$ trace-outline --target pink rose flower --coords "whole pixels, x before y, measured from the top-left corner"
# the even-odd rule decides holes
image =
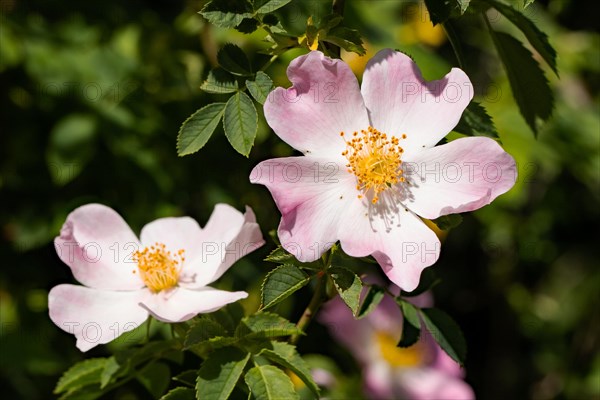
[[[363,319],[356,320],[348,308],[339,297],[325,304],[318,317],[321,323],[328,327],[331,335],[344,346],[348,348],[363,368],[363,388],[367,397],[371,399],[449,400],[474,400],[473,389],[462,379],[465,372],[435,342],[428,332],[423,329],[419,341],[408,349],[395,347],[401,338],[403,320],[403,316],[392,298],[386,295],[376,309]],[[432,301],[430,294],[426,293],[416,298],[415,303],[421,306],[431,305]]]
[[[278,233],[283,247],[305,263],[316,260],[338,240],[346,254],[357,257],[373,255],[391,281],[409,292],[417,287],[421,271],[439,258],[440,241],[418,216],[433,219],[443,215],[471,211],[482,207],[510,189],[516,181],[516,162],[493,139],[482,137],[461,138],[439,146],[434,146],[455,127],[473,95],[472,83],[462,70],[454,68],[442,80],[426,82],[415,63],[405,54],[387,49],[379,52],[368,62],[361,86],[346,63],[326,57],[321,52],[313,51],[292,61],[286,71],[293,87],[274,89],[265,104],[264,111],[267,122],[279,137],[305,156],[264,160],[253,169],[250,180],[268,187],[282,215]]]
[[[60,328],[76,336],[78,348],[82,351],[110,342],[122,334],[139,326],[151,315],[162,322],[183,322],[200,313],[210,313],[228,304],[247,297],[247,292],[230,292],[207,287],[228,270],[235,261],[264,244],[261,232],[251,209],[247,207],[245,215],[226,204],[218,204],[205,227],[201,228],[196,221],[189,217],[158,219],[144,226],[138,239],[120,215],[110,208],[99,204],[87,204],[70,213],[55,242],[57,252],[62,261],[70,267],[75,278],[85,286],[62,284],[52,288],[49,294],[49,312],[51,320]]]

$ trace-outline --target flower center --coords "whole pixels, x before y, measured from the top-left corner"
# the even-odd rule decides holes
[[[376,339],[382,358],[392,366],[395,367],[413,367],[422,363],[423,359],[422,349],[419,343],[407,348],[403,348],[397,347],[397,342],[388,332],[376,332]]]
[[[152,292],[156,293],[176,286],[178,282],[181,265],[185,259],[183,249],[178,250],[176,253],[166,250],[166,246],[161,243],[156,243],[150,247],[146,247],[141,251],[136,251],[133,255],[133,259],[138,265],[141,279]]]
[[[357,177],[357,184],[356,188],[363,193],[358,195],[360,199],[365,195],[369,196],[373,205],[379,201],[379,194],[399,183],[405,181],[401,167],[402,162],[401,157],[404,150],[399,144],[399,139],[381,132],[370,126],[366,129],[353,133],[350,140],[345,139],[347,148],[342,153],[348,160],[347,169]],[[341,131],[340,136],[344,137],[345,133]],[[402,139],[406,139],[406,135],[402,135]]]

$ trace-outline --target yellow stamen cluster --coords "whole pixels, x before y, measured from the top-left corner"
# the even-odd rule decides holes
[[[397,347],[397,342],[388,332],[378,332],[375,334],[376,339],[382,358],[392,366],[395,367],[413,367],[422,363],[424,357],[422,345],[418,343],[408,348],[403,348]]]
[[[365,130],[353,133],[352,138],[346,141],[347,149],[341,153],[348,159],[347,169],[357,177],[357,184],[356,188],[364,194],[372,192],[371,202],[375,205],[378,201],[380,193],[400,182],[404,182],[405,178],[401,176],[403,172],[401,168],[403,148],[399,144],[400,140],[396,137],[391,137],[370,126]],[[341,131],[340,136],[344,137],[345,133]],[[402,140],[407,137],[403,133]],[[362,194],[357,197],[362,199]]]
[[[141,251],[137,251],[133,254],[133,258],[138,264],[141,279],[152,292],[156,293],[176,286],[178,282],[180,269],[182,264],[185,260],[183,249],[178,250],[176,253],[166,250],[166,246],[160,242],[145,248]]]

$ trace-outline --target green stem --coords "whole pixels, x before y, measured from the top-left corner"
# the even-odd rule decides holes
[[[320,307],[327,298],[325,291],[326,287],[327,276],[324,272],[322,276],[318,277],[318,281],[313,295],[309,304],[303,313],[296,326],[301,330],[305,331],[308,325],[310,324],[317,312]],[[293,344],[297,343],[301,335],[293,335],[290,340],[290,343]]]

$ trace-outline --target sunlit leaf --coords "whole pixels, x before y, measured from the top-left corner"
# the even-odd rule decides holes
[[[261,365],[253,368],[248,371],[245,376],[245,381],[249,388],[254,399],[259,400],[279,400],[286,399],[293,400],[299,398],[290,379],[283,371],[276,367],[269,365]]]
[[[238,92],[229,99],[225,107],[224,122],[224,126],[225,134],[233,148],[241,154],[247,157],[254,143],[258,125],[258,116],[254,105],[251,99],[244,93]]]
[[[199,371],[196,386],[196,394],[198,399],[214,400],[227,399],[233,390],[239,379],[250,357],[250,354],[233,347],[228,347],[213,352],[202,364]]]
[[[306,285],[310,281],[310,277],[296,266],[289,264],[285,264],[276,268],[268,273],[263,282],[261,289],[261,309],[265,309],[274,306],[286,298]]]
[[[354,315],[357,315],[360,307],[360,296],[362,288],[362,282],[358,276],[354,272],[342,267],[331,267],[328,271],[333,281],[335,287],[342,299],[351,310]]]
[[[207,142],[218,125],[223,115],[225,107],[225,103],[212,103],[200,109],[190,116],[182,125],[179,131],[177,142],[177,150],[179,156],[185,156],[196,152],[202,148]]]

